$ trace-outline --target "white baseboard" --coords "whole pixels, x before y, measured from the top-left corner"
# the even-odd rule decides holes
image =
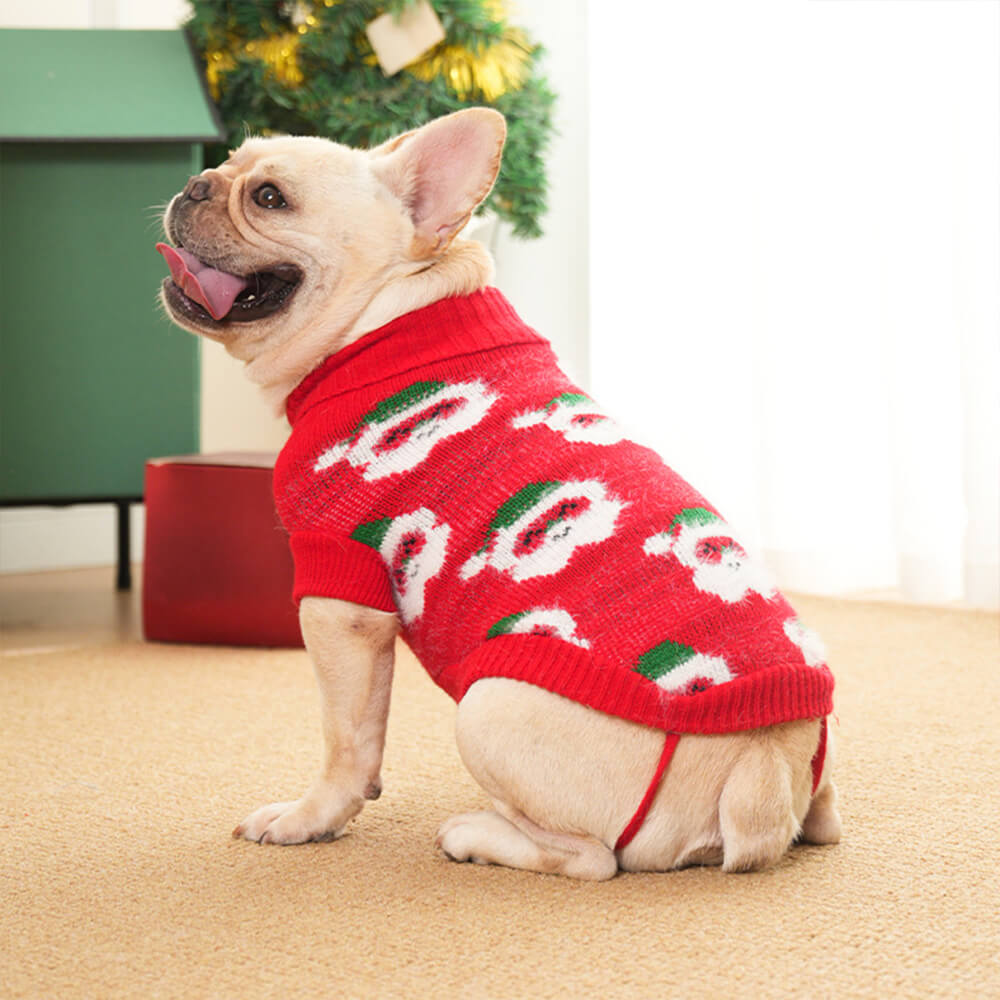
[[[0,573],[19,573],[94,566],[113,565],[117,562],[117,531],[116,508],[112,505],[77,505],[64,508],[30,507],[1,509],[0,514]],[[131,555],[133,561],[141,561],[143,551],[145,511],[142,504],[131,506]]]

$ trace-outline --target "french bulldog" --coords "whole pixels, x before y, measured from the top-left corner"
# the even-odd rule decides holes
[[[698,863],[745,872],[775,865],[794,841],[834,844],[841,834],[827,725],[833,684],[818,639],[804,627],[713,508],[648,450],[637,445],[559,370],[545,341],[522,323],[496,288],[487,249],[459,235],[496,180],[507,132],[502,115],[477,107],[441,118],[368,151],[309,137],[250,138],[221,165],[193,177],[165,210],[163,307],[180,327],[222,343],[294,427],[275,472],[276,504],[291,538],[301,625],[321,694],[325,755],[318,778],[299,799],[262,806],[237,825],[233,836],[271,845],[336,839],[367,801],[378,797],[396,638],[400,631],[439,684],[458,700],[456,734],[462,759],[495,808],[451,817],[440,828],[436,843],[445,857],[602,881],[620,870],[669,870]]]

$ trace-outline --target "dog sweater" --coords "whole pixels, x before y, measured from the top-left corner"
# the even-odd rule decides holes
[[[279,514],[289,534],[295,565],[295,599],[310,595],[341,599],[400,614],[404,637],[435,682],[457,701],[481,677],[504,677],[532,683],[596,709],[673,733],[724,733],[830,714],[833,684],[821,646],[711,505],[649,449],[636,444],[559,370],[550,345],[522,322],[500,292],[491,288],[463,297],[445,299],[392,321],[330,357],[300,384],[286,402],[292,433],[275,466],[275,493]]]

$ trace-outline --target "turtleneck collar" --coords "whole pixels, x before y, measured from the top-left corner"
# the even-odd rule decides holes
[[[548,342],[523,323],[501,292],[491,287],[464,296],[442,299],[423,308],[406,314],[371,332],[329,357],[304,379],[286,400],[286,412],[290,423],[294,424],[305,412],[324,400],[367,385],[372,385],[430,363],[501,347],[524,344],[548,346]]]

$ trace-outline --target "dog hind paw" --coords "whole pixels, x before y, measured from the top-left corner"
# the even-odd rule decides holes
[[[842,833],[842,824],[836,803],[836,787],[830,782],[813,800],[803,823],[801,839],[807,843],[819,845],[837,844],[840,840]]]
[[[477,864],[493,864],[550,874],[560,874],[588,880],[606,880],[617,872],[617,860],[614,852],[594,838],[554,834],[537,827],[522,816],[520,826],[495,811],[460,814],[449,819],[439,829],[436,844],[445,855],[454,861],[470,861]]]
[[[451,817],[441,825],[436,836],[435,845],[446,857],[455,862],[470,862],[482,865],[491,864],[489,859],[476,853],[477,844],[481,841],[482,835],[476,820],[481,814],[465,814]]]

